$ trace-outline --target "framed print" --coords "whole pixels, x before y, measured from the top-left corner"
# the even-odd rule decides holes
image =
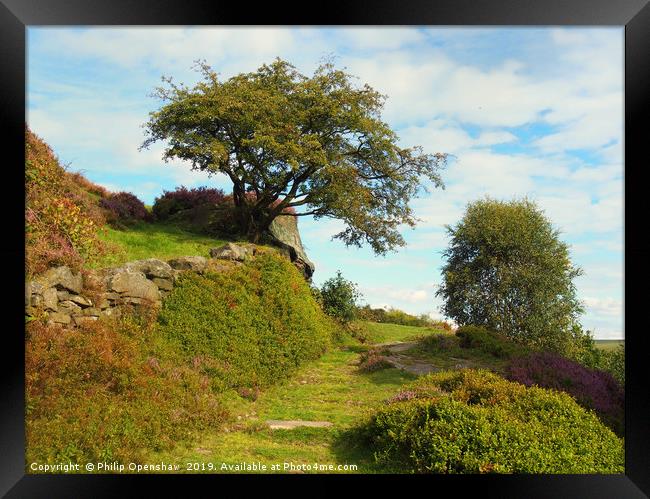
[[[493,497],[645,497],[650,491],[648,452],[650,438],[640,316],[646,250],[641,155],[648,109],[650,8],[645,0],[456,2],[354,3],[313,16],[302,9],[243,8],[204,2],[57,2],[4,0],[0,6],[3,66],[1,120],[8,166],[6,274],[25,285],[25,318],[7,312],[2,467],[0,490],[8,497],[115,494],[179,476],[242,485],[250,478],[274,484],[337,480],[468,490],[475,487]],[[6,311],[17,310],[20,293],[7,286]]]

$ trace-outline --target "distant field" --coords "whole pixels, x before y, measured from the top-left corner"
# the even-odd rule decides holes
[[[605,350],[610,350],[618,348],[619,345],[624,345],[625,340],[595,340],[596,346]]]

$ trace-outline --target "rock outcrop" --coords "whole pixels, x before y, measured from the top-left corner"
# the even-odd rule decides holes
[[[212,248],[209,252],[211,257],[214,258],[243,262],[248,258],[254,256],[256,252],[255,247],[248,247],[232,243],[228,243],[218,248]]]
[[[290,216],[279,216],[274,219],[269,228],[268,232],[268,236],[272,244],[277,246],[286,252],[287,255],[296,266],[303,274],[307,280],[310,280],[315,270],[315,265],[308,259],[303,246],[298,229],[296,217]]]

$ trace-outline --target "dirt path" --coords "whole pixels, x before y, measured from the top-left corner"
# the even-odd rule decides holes
[[[418,345],[416,341],[407,341],[405,342],[397,342],[385,343],[374,345],[382,350],[390,352],[385,357],[393,366],[397,368],[418,376],[449,369],[449,367],[440,366],[419,357],[414,353],[408,354],[408,352]],[[459,369],[472,366],[466,359],[448,358],[456,363],[452,368]]]

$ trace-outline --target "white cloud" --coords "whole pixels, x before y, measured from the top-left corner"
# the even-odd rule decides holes
[[[598,316],[620,317],[623,309],[623,305],[621,301],[613,298],[602,298],[590,297],[586,296],[582,300],[585,306],[588,310]]]

